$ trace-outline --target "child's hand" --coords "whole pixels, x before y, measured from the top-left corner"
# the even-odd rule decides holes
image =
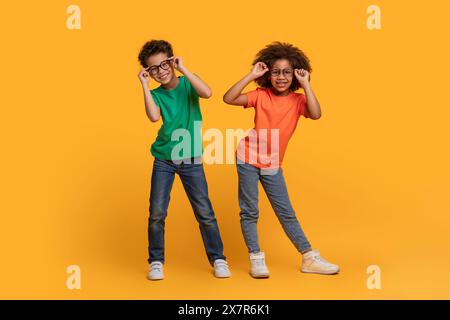
[[[183,72],[184,66],[182,57],[174,57],[176,56],[169,58],[169,60],[171,60],[173,67],[177,70],[181,72]]]
[[[301,69],[295,69],[294,73],[298,81],[301,85],[303,88],[304,84],[305,84],[309,82],[310,78],[310,74],[307,70]]]
[[[140,81],[143,86],[145,85],[148,86],[149,82],[150,76],[148,72],[148,68],[144,68],[139,72],[138,77]]]
[[[257,62],[253,67],[251,71],[251,73],[254,79],[256,79],[260,77],[266,73],[269,69],[265,63],[263,62]]]

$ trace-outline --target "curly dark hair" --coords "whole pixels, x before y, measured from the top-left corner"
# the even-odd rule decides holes
[[[166,53],[168,57],[174,56],[173,55],[173,51],[172,47],[170,43],[164,40],[153,40],[146,42],[141,49],[138,56],[138,59],[140,63],[144,68],[148,68],[147,62],[146,62],[149,56],[160,53]]]
[[[254,65],[259,62],[264,62],[270,70],[276,60],[285,59],[289,61],[293,69],[304,69],[311,73],[312,70],[309,59],[304,53],[303,51],[289,43],[273,42],[258,52],[252,64]],[[255,80],[258,85],[265,88],[273,87],[270,80],[270,73],[266,72],[263,76]],[[302,87],[294,75],[289,91],[295,91]]]

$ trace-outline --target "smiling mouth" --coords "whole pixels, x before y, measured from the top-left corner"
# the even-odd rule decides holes
[[[167,78],[168,76],[168,74],[166,74],[161,76],[160,75],[159,79],[163,80]]]

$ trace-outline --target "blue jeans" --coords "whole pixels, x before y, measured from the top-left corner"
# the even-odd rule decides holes
[[[175,174],[179,175],[192,207],[199,226],[209,263],[212,265],[216,259],[226,259],[223,253],[223,246],[217,222],[215,216],[208,194],[208,189],[201,158],[187,159],[190,162],[179,162],[175,163],[169,160],[161,160],[155,158],[151,180],[150,203],[149,209],[150,213],[148,226],[149,256],[148,262],[159,261],[164,263],[164,235],[165,221],[170,198],[170,193],[174,182]]]
[[[285,232],[298,251],[302,254],[312,249],[297,219],[289,198],[281,167],[270,174],[263,174],[261,169],[245,163],[237,164],[237,168],[239,181],[238,195],[239,199],[241,228],[243,233],[246,244],[250,253],[255,253],[260,251],[257,230],[257,223],[259,215],[258,202],[258,181],[260,181],[277,216]]]

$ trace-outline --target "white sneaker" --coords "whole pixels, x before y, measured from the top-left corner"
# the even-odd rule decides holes
[[[162,263],[158,261],[155,261],[150,264],[150,269],[148,273],[148,279],[151,280],[161,280],[164,278],[163,269],[163,265]]]
[[[228,264],[225,260],[221,259],[218,259],[214,261],[214,276],[218,278],[227,278],[231,276],[231,274],[229,269]]]
[[[265,256],[264,252],[260,252],[258,253],[250,253],[250,275],[255,278],[268,278],[269,276],[269,271],[266,265],[265,260]]]
[[[331,263],[326,260],[320,256],[320,252],[317,250],[313,250],[303,255],[301,271],[305,273],[312,273],[328,275],[335,274],[339,272],[339,266]]]

